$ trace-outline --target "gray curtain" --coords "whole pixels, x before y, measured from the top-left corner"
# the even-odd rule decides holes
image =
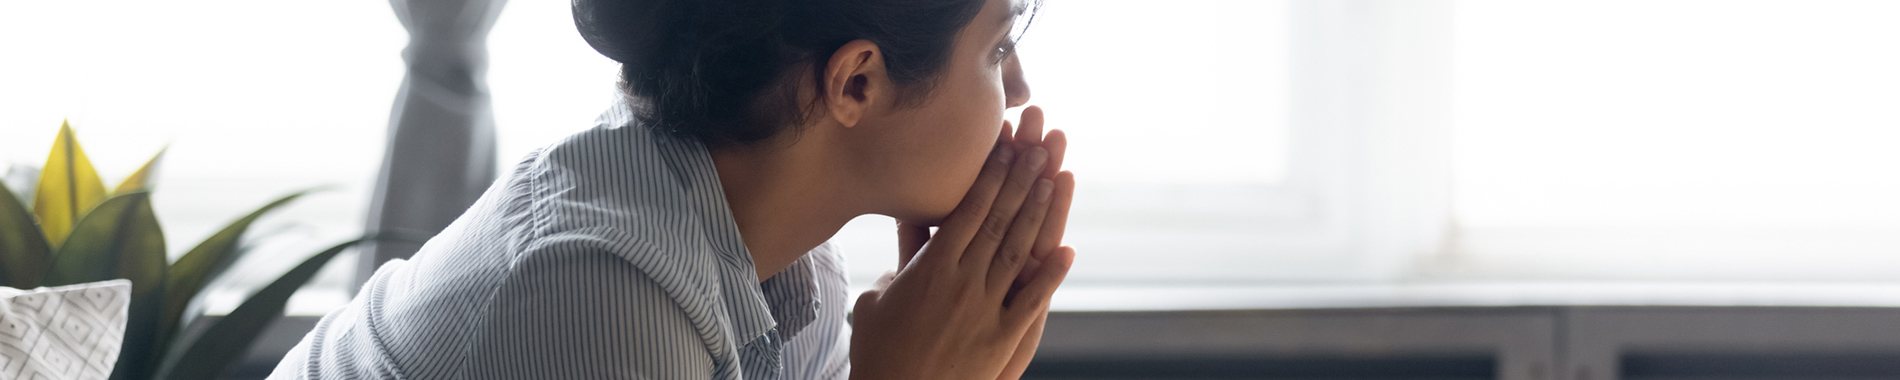
[[[406,236],[428,237],[439,232],[470,206],[496,177],[496,165],[493,116],[484,78],[487,64],[486,38],[506,0],[389,0],[396,14],[411,36],[404,53],[407,71],[392,109],[385,159],[379,174],[368,215],[367,228],[370,233],[396,232]],[[367,280],[377,266],[390,259],[410,257],[420,246],[420,242],[382,241],[360,251],[357,285]]]

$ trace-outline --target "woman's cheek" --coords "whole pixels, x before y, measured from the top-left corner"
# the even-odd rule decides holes
[[[928,180],[918,183],[932,183],[933,189],[925,189],[923,193],[933,194],[933,213],[938,217],[947,216],[962,200],[979,175],[994,146],[996,130],[992,129],[975,140],[976,144],[968,144],[971,136],[959,136],[957,143],[947,142],[939,146],[947,151],[941,152],[936,170],[932,171]]]

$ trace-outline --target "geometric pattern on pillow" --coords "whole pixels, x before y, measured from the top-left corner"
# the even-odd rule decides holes
[[[37,380],[103,380],[110,374],[118,356],[125,329],[131,284],[129,280],[119,279],[98,282],[28,290],[0,287],[0,379]]]

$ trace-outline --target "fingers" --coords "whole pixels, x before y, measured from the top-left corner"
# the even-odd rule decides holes
[[[1015,152],[1006,145],[1005,141],[998,141],[973,184],[957,207],[944,220],[938,228],[938,237],[942,238],[938,246],[942,249],[943,259],[950,263],[957,263],[971,240],[978,232],[990,212],[997,193],[1008,176]]]
[[[1048,213],[1054,182],[1047,179],[1036,179],[1028,197],[1001,245],[994,257],[988,272],[987,288],[991,290],[999,301],[1005,296],[1013,282],[1019,275],[1024,264],[1030,255],[1030,250],[1039,237],[1039,231],[1045,227],[1044,221]]]
[[[1006,179],[994,197],[991,208],[966,249],[960,262],[974,274],[986,273],[996,249],[1011,232],[1011,223],[1018,218],[1019,211],[1047,160],[1047,150],[1037,147],[1024,152],[1022,159],[1016,160]]]
[[[1037,106],[1029,106],[1022,111],[1020,127],[1013,138],[1014,145],[1020,150],[1025,150],[1030,147],[1039,145],[1048,150],[1050,159],[1041,178],[1053,178],[1060,170],[1066,151],[1066,134],[1059,130],[1049,130],[1045,136],[1043,132],[1045,117],[1043,110]]]
[[[1034,247],[1031,251],[1039,260],[1059,246],[1062,240],[1073,199],[1075,187],[1075,180],[1072,172],[1063,171],[1055,175],[1053,192],[1044,227],[1040,230]]]
[[[1045,167],[1043,178],[1053,178],[1060,172],[1066,153],[1066,148],[1067,144],[1066,135],[1063,131],[1059,130],[1051,130],[1042,140],[1041,145],[1050,152],[1050,158],[1049,162]]]
[[[1047,311],[1052,295],[1063,281],[1071,268],[1075,253],[1071,247],[1060,247],[1051,253],[1043,263],[1039,271],[1034,277],[1011,301],[1006,312],[1006,320],[1016,324],[1021,328],[1026,328]]]
[[[1011,294],[1020,293],[1020,289],[1032,280],[1039,271],[1041,264],[1041,259],[1037,256],[1039,253],[1032,252],[1031,256],[1026,262],[1020,272],[1015,284],[1012,285]],[[1009,303],[1007,297],[1004,303]],[[1039,254],[1046,256],[1046,252]]]
[[[1043,313],[1037,318],[1023,335],[1003,372],[998,376],[998,380],[1020,379],[1025,371],[1039,346],[1039,342],[1046,323],[1047,313]]]
[[[1022,112],[1020,120],[1020,127],[1016,132],[1014,136],[1013,141],[1018,149],[1024,149],[1041,144],[1043,140],[1043,128],[1044,120],[1041,109],[1036,106],[1029,106]]]
[[[900,270],[906,267],[915,255],[930,238],[929,227],[905,222],[900,220],[896,222],[899,248],[899,263],[897,267]]]
[[[1075,180],[1072,172],[1062,171],[1056,175],[1053,183],[1055,185],[1044,221],[1033,246],[1030,250],[1031,257],[1017,278],[1017,282],[1024,283],[1028,282],[1042,260],[1046,259],[1047,255],[1061,245],[1074,196]]]
[[[999,133],[998,144],[1011,142],[1013,136],[1012,129],[1012,124],[1007,120],[1005,120]]]

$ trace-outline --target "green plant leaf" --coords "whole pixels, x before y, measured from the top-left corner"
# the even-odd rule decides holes
[[[39,286],[50,264],[52,258],[51,249],[38,225],[34,221],[29,211],[4,184],[0,184],[0,285],[21,289],[31,289]]]
[[[69,124],[63,123],[43,169],[35,191],[33,213],[38,219],[49,242],[62,245],[83,215],[106,199],[104,185],[77,141]]]
[[[114,189],[112,193],[116,196],[126,194],[137,191],[143,191],[150,190],[152,180],[155,175],[156,167],[167,148],[163,148],[133,173],[126,178],[118,185]]]
[[[260,332],[283,315],[288,299],[337,254],[354,245],[375,238],[367,237],[348,241],[320,252],[304,261],[253,295],[230,313],[213,324],[177,357],[162,364],[159,380],[175,380],[217,379],[248,351]]]
[[[48,287],[123,278],[134,280],[133,294],[160,289],[167,268],[163,235],[150,203],[150,192],[136,192],[110,199],[80,221],[64,244],[59,247],[45,281]],[[147,283],[139,283],[139,279],[148,279]]]
[[[152,368],[150,356],[158,328],[158,316],[163,304],[163,287],[168,268],[163,235],[152,208],[148,192],[135,192],[107,200],[79,221],[65,242],[58,249],[44,285],[56,286],[123,278],[132,281],[131,300],[126,330],[113,377],[120,379],[147,379]]]
[[[184,317],[192,301],[209,281],[219,275],[239,257],[239,240],[254,222],[268,212],[318,189],[312,189],[294,193],[275,200],[234,221],[187,252],[172,264],[165,286],[164,307],[161,317],[158,341],[165,343],[156,349],[154,356],[161,359],[166,356],[179,331],[183,329],[188,319]]]

